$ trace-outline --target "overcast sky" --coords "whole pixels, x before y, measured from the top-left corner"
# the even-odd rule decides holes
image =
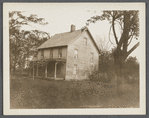
[[[59,33],[66,32],[70,31],[70,27],[72,23],[73,24],[76,26],[76,29],[79,29],[85,26],[87,19],[88,19],[93,16],[102,14],[103,6],[102,4],[102,6],[99,4],[65,4],[50,4],[46,3],[48,4],[20,4],[15,7],[15,4],[12,10],[13,11],[24,11],[23,13],[26,15],[35,14],[39,16],[37,17],[45,18],[45,21],[48,22],[48,25],[44,26],[36,25],[28,26],[24,26],[23,29],[28,29],[28,30],[32,29],[36,29],[48,32],[52,36],[55,34]],[[88,27],[94,38],[97,39],[96,37],[98,37],[104,38],[105,36],[105,41],[108,42],[109,40],[109,31],[110,25],[108,21],[98,21],[98,22],[94,24],[90,24],[89,27]],[[137,56],[137,58],[139,58],[138,53],[139,48],[138,48],[130,55],[133,56]],[[114,44],[115,42],[115,41],[112,35],[111,34],[111,39]],[[131,46],[130,44],[130,48],[131,47],[135,44],[136,44],[136,41],[133,41]],[[114,46],[110,44],[109,47],[110,47],[109,50]]]

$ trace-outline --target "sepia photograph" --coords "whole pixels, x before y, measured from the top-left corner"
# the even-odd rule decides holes
[[[3,42],[4,52],[4,75],[3,79],[4,83],[4,115],[31,115],[74,114],[100,114],[145,114],[146,96],[145,92],[146,84],[146,67],[145,63],[146,58],[145,53],[146,49],[145,38],[146,33],[145,26],[145,3],[64,3],[3,3],[3,28],[4,38]]]

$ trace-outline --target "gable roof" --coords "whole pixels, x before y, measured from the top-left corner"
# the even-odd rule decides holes
[[[100,53],[100,51],[97,44],[92,35],[88,28],[87,29],[87,30],[95,46],[98,52]]]
[[[77,30],[73,32],[68,32],[64,33],[56,34],[48,40],[38,47],[38,49],[48,48],[53,47],[63,46],[67,46],[70,42],[80,35],[81,35],[82,31],[81,30]]]
[[[48,40],[38,47],[38,49],[41,49],[53,47],[66,46],[68,45],[77,38],[81,36],[81,35],[84,31],[88,31],[89,34],[95,46],[99,53],[100,53],[100,51],[93,37],[87,27],[85,30],[84,28],[83,32],[80,28],[80,30],[77,30],[73,32],[68,32],[64,33],[56,34]]]

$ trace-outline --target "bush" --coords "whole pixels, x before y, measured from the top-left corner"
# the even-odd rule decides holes
[[[97,71],[94,71],[94,73],[93,71],[89,77],[89,78],[91,81],[95,81],[107,83],[110,83],[113,78],[114,78],[112,74],[111,76],[110,73],[100,73]]]
[[[100,70],[92,72],[90,76],[90,80],[93,81],[98,81],[103,82],[110,83],[113,78],[115,78],[114,65],[114,61],[112,53],[108,51],[104,51],[106,52],[102,52],[99,58],[99,67],[98,69]]]
[[[124,72],[123,70],[124,74],[124,77],[127,83],[130,84],[138,83],[139,81],[139,63],[137,61],[136,57],[131,57],[131,56],[125,61],[124,66]]]
[[[116,75],[115,72],[114,63],[114,59],[112,53],[108,52],[102,52],[102,53],[99,58],[99,66],[98,71],[96,71],[92,72],[90,76],[89,77],[91,81],[97,81],[109,83],[114,79]],[[132,84],[138,82],[139,82],[139,63],[137,62],[137,58],[135,57],[131,57],[131,56],[124,62],[123,69],[123,74],[125,79],[128,84]]]

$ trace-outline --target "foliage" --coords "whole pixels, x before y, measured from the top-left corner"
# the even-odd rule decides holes
[[[123,71],[126,82],[130,84],[133,84],[137,82],[138,84],[139,80],[138,77],[139,79],[139,64],[136,57],[133,57],[131,56],[129,57],[128,58],[125,62],[124,64],[124,68]]]
[[[30,23],[40,24],[41,25],[45,25],[48,23],[43,21],[45,20],[42,18],[38,18],[37,15],[34,15],[32,14],[28,17],[24,15],[23,15],[21,11],[11,11],[13,12],[9,12],[9,32],[10,50],[10,69],[13,69],[14,73],[15,72],[16,67],[24,67],[28,58],[32,57],[30,56],[34,56],[33,54],[37,55],[37,47],[45,41],[49,39],[49,35],[48,33],[37,30],[33,30],[29,31],[21,30],[21,27],[24,25],[30,25]]]
[[[99,20],[108,20],[111,25],[109,31],[109,36],[112,30],[114,38],[116,44],[116,48],[113,54],[114,54],[114,62],[115,70],[116,74],[120,81],[121,77],[123,77],[123,74],[122,69],[124,65],[124,63],[127,57],[139,46],[139,42],[134,45],[129,51],[128,48],[129,44],[130,46],[131,41],[136,39],[137,41],[139,34],[139,11],[135,10],[137,11],[132,10],[128,11],[122,11],[111,10],[107,11],[103,11],[102,15],[98,16],[94,16],[87,20],[87,25],[89,25],[89,23],[94,23]],[[121,31],[121,33],[119,33],[120,34],[118,38],[118,34],[118,29],[116,29],[116,25],[119,24]],[[111,41],[110,37],[109,40]]]
[[[114,62],[114,58],[113,54],[115,50],[115,48],[113,48],[111,52],[106,51],[101,53],[101,54],[99,58],[99,70],[97,71],[92,72],[92,74],[90,76],[90,80],[93,81],[97,81],[104,82],[108,83],[112,81],[111,80],[115,78],[116,75],[114,69],[115,69]],[[129,56],[128,59],[126,59],[123,65],[123,69],[122,69],[124,77],[125,81],[130,84],[135,83],[138,81],[139,75],[139,64],[136,57]]]
[[[43,67],[47,65],[50,61],[49,59],[39,59],[41,60],[34,61],[30,61],[29,68],[33,68],[33,65],[35,68],[38,64],[38,67]]]
[[[112,62],[114,62],[112,53],[111,53],[107,51],[106,52],[102,52],[99,58],[100,58],[99,61],[99,71],[102,73],[111,71],[114,67],[114,63]]]
[[[125,64],[124,68],[127,68],[125,69],[127,74],[130,75],[136,74],[137,76],[139,73],[139,63],[137,62],[137,58],[135,57],[130,56],[125,62]]]
[[[92,72],[91,76],[90,74],[90,79],[93,81],[107,82],[111,82],[111,81],[115,76],[114,68],[114,64],[113,53],[109,51],[101,51],[101,55],[99,57],[99,70],[97,71]]]
[[[99,49],[103,52],[108,51],[109,51],[110,48],[112,44],[111,45],[110,41],[106,40],[105,36],[98,36],[98,34],[95,38],[97,44]]]

